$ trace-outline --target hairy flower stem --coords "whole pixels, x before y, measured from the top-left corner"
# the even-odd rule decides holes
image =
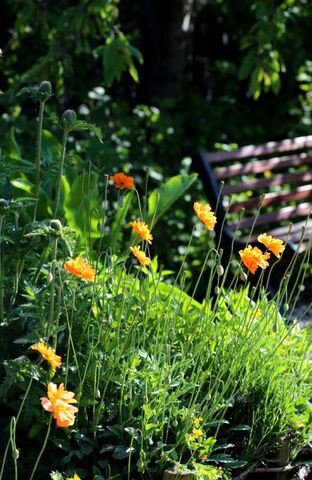
[[[43,444],[36,461],[32,472],[30,477],[29,480],[32,480],[37,469],[38,465],[46,447],[46,446],[49,436],[51,428],[52,420],[52,416],[51,414],[50,418],[47,431],[46,434]]]
[[[45,100],[41,101],[40,100],[38,125],[36,141],[35,162],[35,193],[34,191],[35,198],[35,204],[33,220],[34,221],[36,220],[38,201],[39,201],[40,181],[41,156],[42,142],[42,135],[43,119]]]
[[[55,290],[56,284],[55,285],[56,265],[57,252],[58,242],[58,238],[55,238],[54,243],[53,252],[53,256],[51,266],[51,273],[52,277],[50,285],[50,304],[48,320],[46,332],[46,333],[47,338],[50,334],[51,327],[54,319],[55,294]]]
[[[68,138],[68,134],[69,132],[67,128],[64,128],[63,134],[61,154],[59,168],[59,174],[56,189],[56,200],[54,214],[54,218],[57,218],[57,214],[58,212],[60,199],[61,185],[63,173],[64,163],[66,152],[67,142]]]
[[[17,461],[19,453],[18,452],[16,445],[16,421],[15,417],[11,417],[10,428],[10,441],[14,466],[14,480],[18,480],[18,472]]]
[[[3,274],[2,263],[3,265],[2,258],[2,234],[4,222],[4,216],[1,216],[0,219],[0,323],[4,322],[3,321],[3,309],[4,311],[3,304]]]
[[[33,381],[33,377],[31,377],[26,391],[16,417],[15,422],[15,429],[16,427],[16,426],[20,416],[27,397],[31,387]],[[3,472],[4,474],[4,469],[6,462],[6,460],[11,442],[11,437],[8,442],[3,456],[1,469],[0,474],[0,480],[2,480]]]

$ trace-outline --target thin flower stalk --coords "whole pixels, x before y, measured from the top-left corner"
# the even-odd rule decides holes
[[[42,137],[43,121],[44,112],[45,100],[40,100],[39,107],[39,113],[37,133],[36,141],[35,162],[35,191],[34,189],[35,203],[33,221],[37,220],[36,219],[40,188],[41,164]]]
[[[33,469],[31,474],[29,478],[29,480],[33,480],[35,474],[40,461],[43,454],[45,450],[50,433],[52,421],[52,417],[50,417],[50,418],[46,434],[43,442],[42,447],[39,453],[37,458]]]
[[[0,323],[4,322],[3,321],[3,314],[4,310],[3,303],[3,269],[2,250],[2,237],[4,222],[4,215],[0,216]]]
[[[59,208],[61,189],[62,178],[63,174],[64,167],[64,163],[66,152],[68,136],[69,130],[65,126],[63,132],[62,147],[60,160],[59,167],[59,173],[56,188],[56,195],[55,204],[54,217],[57,218],[57,216]]]
[[[49,313],[47,325],[46,330],[46,337],[49,337],[50,331],[53,324],[54,318],[55,296],[56,280],[55,282],[56,272],[56,264],[58,245],[58,238],[54,238],[53,251],[53,255],[51,265],[51,273],[50,294],[50,298]]]

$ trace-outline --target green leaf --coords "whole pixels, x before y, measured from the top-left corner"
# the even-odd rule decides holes
[[[50,475],[52,480],[63,480],[63,477],[61,473],[56,471],[55,472],[51,472],[51,474]]]
[[[129,457],[129,454],[135,450],[134,448],[123,445],[119,445],[115,450],[112,456],[116,459],[119,460],[125,459],[125,458]]]
[[[49,131],[44,129],[42,132],[42,157],[44,161],[46,164],[50,164],[61,156],[61,145],[60,143],[54,135]]]
[[[232,457],[230,455],[224,454],[220,454],[216,455],[211,455],[209,458],[209,460],[217,463],[221,463],[228,464],[233,462],[234,461]]]
[[[33,185],[28,179],[24,178],[18,178],[10,181],[10,182],[14,187],[24,191],[30,194],[32,191]]]
[[[100,128],[93,124],[83,121],[77,121],[71,126],[70,131],[89,131],[93,133],[94,133],[98,140],[102,143],[102,133]]]
[[[166,299],[173,298],[180,304],[183,309],[187,309],[191,306],[199,310],[202,310],[202,304],[198,302],[183,291],[176,287],[172,285],[167,284],[163,282],[159,282],[157,285],[157,291],[160,295]]]
[[[111,86],[115,80],[120,80],[122,73],[127,69],[135,82],[139,82],[138,72],[134,64],[133,58],[136,58],[141,64],[143,61],[141,53],[136,49],[130,45],[126,37],[121,33],[116,37],[111,37],[107,39],[105,46],[101,48],[103,55],[103,63],[105,78],[104,78],[106,86]]]
[[[248,425],[244,424],[240,424],[238,425],[237,425],[233,427],[232,427],[227,431],[248,431],[252,428]]]
[[[20,148],[16,140],[15,135],[15,130],[12,126],[10,130],[6,136],[6,144],[5,148],[6,158],[19,161],[22,157]]]
[[[115,219],[111,227],[111,231],[109,237],[109,245],[114,253],[121,238],[121,229],[131,204],[134,197],[134,192],[130,191],[124,195],[122,204],[119,207],[115,215]]]
[[[197,178],[197,173],[191,174],[183,174],[175,176],[171,178],[165,183],[161,186],[153,191],[150,195],[148,199],[148,223],[151,224],[153,220],[153,225],[157,222],[172,205],[176,201],[186,192]]]
[[[248,77],[250,74],[252,70],[254,64],[255,58],[253,50],[252,52],[249,52],[244,58],[241,66],[239,70],[238,76],[239,80],[242,80]]]
[[[148,420],[153,416],[155,412],[154,411],[148,404],[144,404],[142,408],[143,408],[144,414],[144,415],[146,418],[146,420]]]
[[[98,174],[92,173],[89,175],[81,175],[76,178],[71,186],[65,178],[63,180],[63,194],[64,198],[63,205],[65,216],[70,227],[74,229],[81,238],[83,243],[87,243],[89,239],[99,238],[102,235],[98,229],[99,217],[102,211],[98,198]]]

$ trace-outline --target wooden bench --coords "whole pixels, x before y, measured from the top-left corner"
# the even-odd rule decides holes
[[[223,261],[228,262],[232,250],[235,254],[248,243],[264,248],[257,241],[258,233],[266,233],[281,239],[288,243],[283,256],[284,265],[290,262],[297,248],[302,254],[307,249],[312,232],[312,135],[258,145],[249,145],[230,152],[210,152],[200,151],[193,159],[193,169],[199,173],[208,200],[217,217],[216,232],[220,239],[220,245],[224,250]]]

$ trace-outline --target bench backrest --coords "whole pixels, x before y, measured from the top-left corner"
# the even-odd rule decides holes
[[[250,145],[231,152],[200,152],[195,161],[195,168],[200,174],[210,204],[217,213],[219,229],[225,224],[225,233],[231,236],[235,230],[237,235],[252,241],[256,240],[258,234],[264,232],[288,241],[292,246],[300,245],[300,250],[304,250],[312,233],[312,219],[306,218],[311,214],[312,204],[312,136],[305,136],[256,146]],[[302,238],[302,226],[305,226],[304,238]],[[290,221],[293,225],[289,233],[289,227]]]

